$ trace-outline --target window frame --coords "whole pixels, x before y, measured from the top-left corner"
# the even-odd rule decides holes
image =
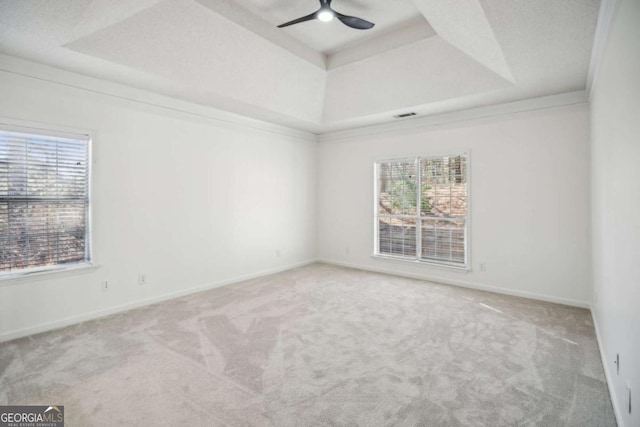
[[[0,117],[0,130],[6,131],[55,137],[83,140],[87,142],[87,199],[85,245],[85,257],[83,261],[73,263],[34,267],[0,273],[0,285],[9,284],[13,282],[21,282],[26,278],[41,279],[52,278],[78,272],[83,272],[100,267],[95,262],[95,252],[93,242],[93,188],[94,158],[93,154],[94,138],[93,132],[88,130],[41,123],[8,118]]]
[[[436,268],[468,273],[471,269],[471,171],[470,150],[452,150],[443,152],[435,152],[406,156],[377,158],[373,160],[373,226],[373,252],[371,257],[389,261],[423,265]],[[421,256],[421,245],[422,241],[421,230],[421,220],[425,218],[420,216],[420,210],[418,209],[415,216],[405,216],[416,220],[416,257],[410,257],[380,253],[379,226],[379,168],[381,163],[415,162],[418,168],[420,159],[436,159],[446,157],[455,157],[460,156],[465,157],[466,163],[467,209],[465,217],[464,242],[464,264],[424,259]],[[417,180],[417,188],[421,188],[421,177],[418,173]],[[421,200],[419,193],[415,204],[420,207]]]

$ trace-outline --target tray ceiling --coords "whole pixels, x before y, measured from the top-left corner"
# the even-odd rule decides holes
[[[314,0],[106,0],[0,0],[0,53],[14,56],[194,102],[317,133],[390,121],[397,112],[413,111],[424,115],[579,90],[585,86],[600,0],[334,0],[332,6],[341,13],[358,16],[377,24],[371,31],[357,31],[334,21],[327,23],[312,21],[278,30],[277,24],[311,13],[320,5]]]

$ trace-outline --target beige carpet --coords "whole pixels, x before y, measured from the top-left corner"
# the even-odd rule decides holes
[[[590,315],[587,310],[320,264],[313,265],[182,298],[44,334],[0,344],[0,404],[64,404],[68,426],[481,426],[615,426],[614,419]]]

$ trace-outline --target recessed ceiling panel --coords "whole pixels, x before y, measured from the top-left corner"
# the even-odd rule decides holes
[[[584,89],[587,75],[600,4],[600,0],[538,0],[534,1],[492,0],[480,0],[485,14],[518,86],[524,88],[534,88],[547,94]]]
[[[448,0],[414,0],[419,9],[429,20],[438,35],[505,79],[513,82],[513,77],[500,46],[497,41],[479,0],[452,1]]]
[[[315,11],[321,3],[315,0],[0,0],[0,54],[14,56],[58,68],[265,120],[316,132],[382,123],[398,112],[413,111],[427,115],[585,89],[592,44],[601,0],[333,0],[332,7],[345,14],[358,16],[377,24],[372,30],[358,31],[335,21],[325,24],[315,20],[279,30],[276,25]],[[25,66],[16,71],[0,60],[0,70],[57,81],[56,70]]]
[[[161,0],[136,0],[134,3],[129,0],[92,0],[88,6],[84,9],[81,17],[76,22],[72,36],[68,41],[74,40],[103,28],[107,27],[136,14],[143,10],[158,4]]]
[[[367,38],[363,41],[358,41],[340,48],[336,51],[327,52],[326,63],[326,68],[329,69],[339,67],[349,63],[355,62],[414,42],[435,36],[435,32],[421,15],[395,27],[391,27],[388,31],[379,33],[374,37]]]
[[[396,109],[432,103],[479,93],[488,92],[511,87],[511,83],[485,67],[439,37],[433,37],[351,64],[329,71],[323,118],[325,122],[334,122]]]
[[[317,20],[309,21],[281,29],[313,49],[324,53],[337,50],[346,45],[365,40],[370,37],[374,37],[408,20],[420,16],[420,12],[414,5],[412,0],[333,0],[331,6],[334,10],[345,15],[356,16],[376,24],[371,30],[357,30],[347,27],[337,20],[326,23]],[[309,14],[315,12],[320,6],[319,0],[232,0],[242,4],[244,8],[261,17],[275,26]]]
[[[320,119],[326,72],[291,53],[224,18],[192,0],[171,0],[158,4],[116,24],[82,38],[65,46],[66,48],[198,88],[200,92],[209,92],[229,97],[248,104],[318,123]]]

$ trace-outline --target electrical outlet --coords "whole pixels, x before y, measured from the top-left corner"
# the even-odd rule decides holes
[[[345,247],[345,252],[346,254],[350,254],[350,247],[348,246]]]
[[[109,288],[109,284],[107,280],[103,280],[101,283],[101,287],[103,291],[107,291]]]
[[[480,271],[486,271],[486,264],[487,263],[484,262],[480,263]]]
[[[280,249],[276,249],[275,254],[276,258],[279,258],[281,255],[281,251]]]
[[[147,279],[145,274],[139,274],[138,277],[138,284],[141,285],[146,285],[147,283]]]

